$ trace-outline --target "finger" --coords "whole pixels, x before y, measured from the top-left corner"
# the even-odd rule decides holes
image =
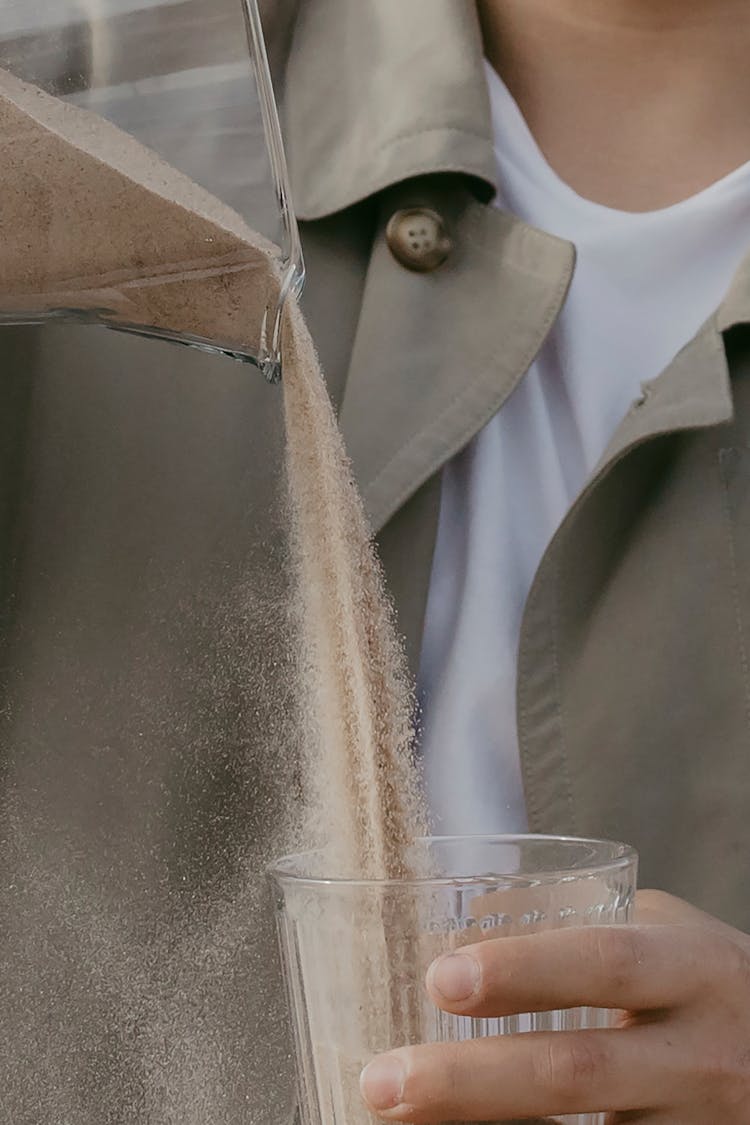
[[[657,1051],[651,1029],[636,1028],[625,1031],[608,1030],[536,1033],[403,1048],[375,1059],[362,1073],[361,1091],[370,1109],[385,1120],[424,1123],[451,1121],[493,1122],[584,1113],[644,1110],[664,1100],[665,1087],[680,1080],[669,1072],[669,1054]]]
[[[664,1009],[684,1003],[712,983],[716,970],[715,961],[725,944],[718,951],[716,935],[701,928],[664,926],[624,926],[564,929],[527,936],[496,939],[465,948],[434,961],[427,974],[427,988],[434,1002],[442,1009],[458,1014],[486,1017],[587,1006],[635,1011]]]

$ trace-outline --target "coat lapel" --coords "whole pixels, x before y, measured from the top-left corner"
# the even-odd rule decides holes
[[[629,449],[659,434],[702,428],[729,421],[733,413],[732,394],[723,340],[714,315],[701,331],[678,355],[666,370],[656,378],[643,384],[643,392],[620,424],[593,475],[594,480]]]
[[[706,427],[731,421],[733,414],[733,399],[723,334],[737,325],[750,322],[750,254],[742,263],[734,278],[723,303],[698,334],[676,357],[666,370],[656,378],[644,384],[642,397],[635,403],[618,428],[594,473],[594,479],[628,449],[658,434]]]
[[[497,411],[529,367],[560,310],[574,268],[571,245],[542,234],[473,199],[461,184],[445,185],[440,179],[399,187],[384,197],[382,220],[371,263],[340,421],[372,524],[378,531],[405,501],[453,455],[461,449]],[[418,204],[438,209],[446,219],[453,242],[453,252],[445,265],[431,274],[414,274],[396,263],[382,231],[394,209]]]
[[[490,419],[528,368],[562,305],[572,271],[573,249],[477,201],[494,195],[496,170],[491,118],[476,5],[448,0],[316,0],[300,7],[285,77],[284,101],[285,131],[296,208],[302,220],[318,220],[377,194],[381,211],[340,417],[354,469],[375,529],[381,529],[397,509]],[[413,274],[395,261],[388,247],[384,229],[395,209],[418,205],[432,207],[444,215],[454,246],[446,265],[429,274]]]

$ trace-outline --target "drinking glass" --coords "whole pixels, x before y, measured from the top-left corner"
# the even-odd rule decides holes
[[[56,320],[91,323],[207,349],[259,367],[271,382],[280,378],[282,311],[287,298],[301,289],[304,271],[257,0],[0,0],[0,161],[3,189],[0,199],[0,324],[27,324]]]
[[[411,858],[415,877],[399,880],[342,880],[329,870],[323,852],[285,857],[271,869],[279,935],[295,1034],[301,1114],[304,1125],[363,1125],[375,1121],[364,1108],[359,1093],[359,1072],[373,1055],[396,1047],[424,1042],[449,1042],[487,1036],[612,1026],[613,1012],[589,1009],[535,1013],[492,1019],[473,1019],[440,1012],[428,998],[423,981],[432,959],[468,943],[565,927],[626,923],[632,916],[638,859],[631,848],[615,842],[536,836],[430,838],[418,843]],[[571,1125],[603,1125],[606,1114],[584,1114],[561,1119]]]

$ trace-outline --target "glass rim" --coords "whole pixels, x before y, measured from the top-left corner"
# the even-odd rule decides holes
[[[365,888],[416,888],[469,886],[492,879],[506,881],[511,886],[542,885],[578,879],[625,869],[638,861],[638,853],[633,846],[615,840],[547,834],[520,834],[429,836],[419,838],[415,843],[442,844],[476,843],[518,845],[553,844],[562,846],[587,845],[608,852],[601,859],[567,871],[550,869],[521,874],[515,873],[489,872],[450,876],[413,876],[398,878],[370,879],[307,875],[297,873],[292,867],[301,860],[324,854],[324,849],[314,849],[281,857],[267,867],[267,876],[281,887],[336,888],[352,887]]]

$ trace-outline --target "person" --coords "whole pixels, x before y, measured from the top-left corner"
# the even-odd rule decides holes
[[[303,303],[374,531],[422,705],[422,750],[434,810],[448,831],[516,829],[624,839],[640,851],[639,924],[507,940],[434,967],[427,984],[436,1003],[463,1014],[607,1004],[627,1013],[618,1029],[414,1048],[371,1062],[362,1092],[380,1118],[413,1121],[533,1119],[600,1110],[616,1120],[686,1125],[744,1124],[750,1092],[750,753],[750,328],[750,137],[749,6],[736,0],[262,0],[309,276]],[[286,597],[282,395],[225,358],[76,323],[4,327],[0,335],[3,409],[0,413],[0,1006],[3,1115],[17,1125],[78,1121],[199,1120],[222,1125],[294,1121],[294,1090],[282,991],[262,873],[298,779],[283,720],[294,655],[279,646]],[[107,41],[122,46],[122,81],[173,90],[183,47],[159,60],[123,10]],[[181,46],[203,31],[202,3],[162,6]],[[228,128],[190,137],[220,164],[221,143],[236,157],[237,133]],[[47,233],[54,174],[33,191]],[[79,2],[98,34],[86,43],[96,55],[106,13]],[[3,41],[3,59],[31,53],[33,37]],[[205,37],[211,60],[224,55],[220,18]],[[85,68],[54,32],[51,52]],[[77,90],[85,76],[76,69],[54,87]]]
[[[706,1125],[746,1122],[750,1084],[750,914],[750,754],[750,487],[750,112],[750,7],[735,0],[410,0],[313,0],[288,9],[293,32],[280,76],[288,154],[310,277],[304,304],[383,561],[422,702],[422,754],[438,823],[447,832],[523,830],[623,838],[640,849],[643,885],[637,925],[486,943],[433,966],[428,983],[434,1001],[450,1012],[483,1016],[580,1005],[609,1006],[627,1013],[618,1029],[408,1048],[375,1059],[362,1075],[362,1092],[373,1111],[388,1121],[507,1120],[601,1111],[618,1120]]]

